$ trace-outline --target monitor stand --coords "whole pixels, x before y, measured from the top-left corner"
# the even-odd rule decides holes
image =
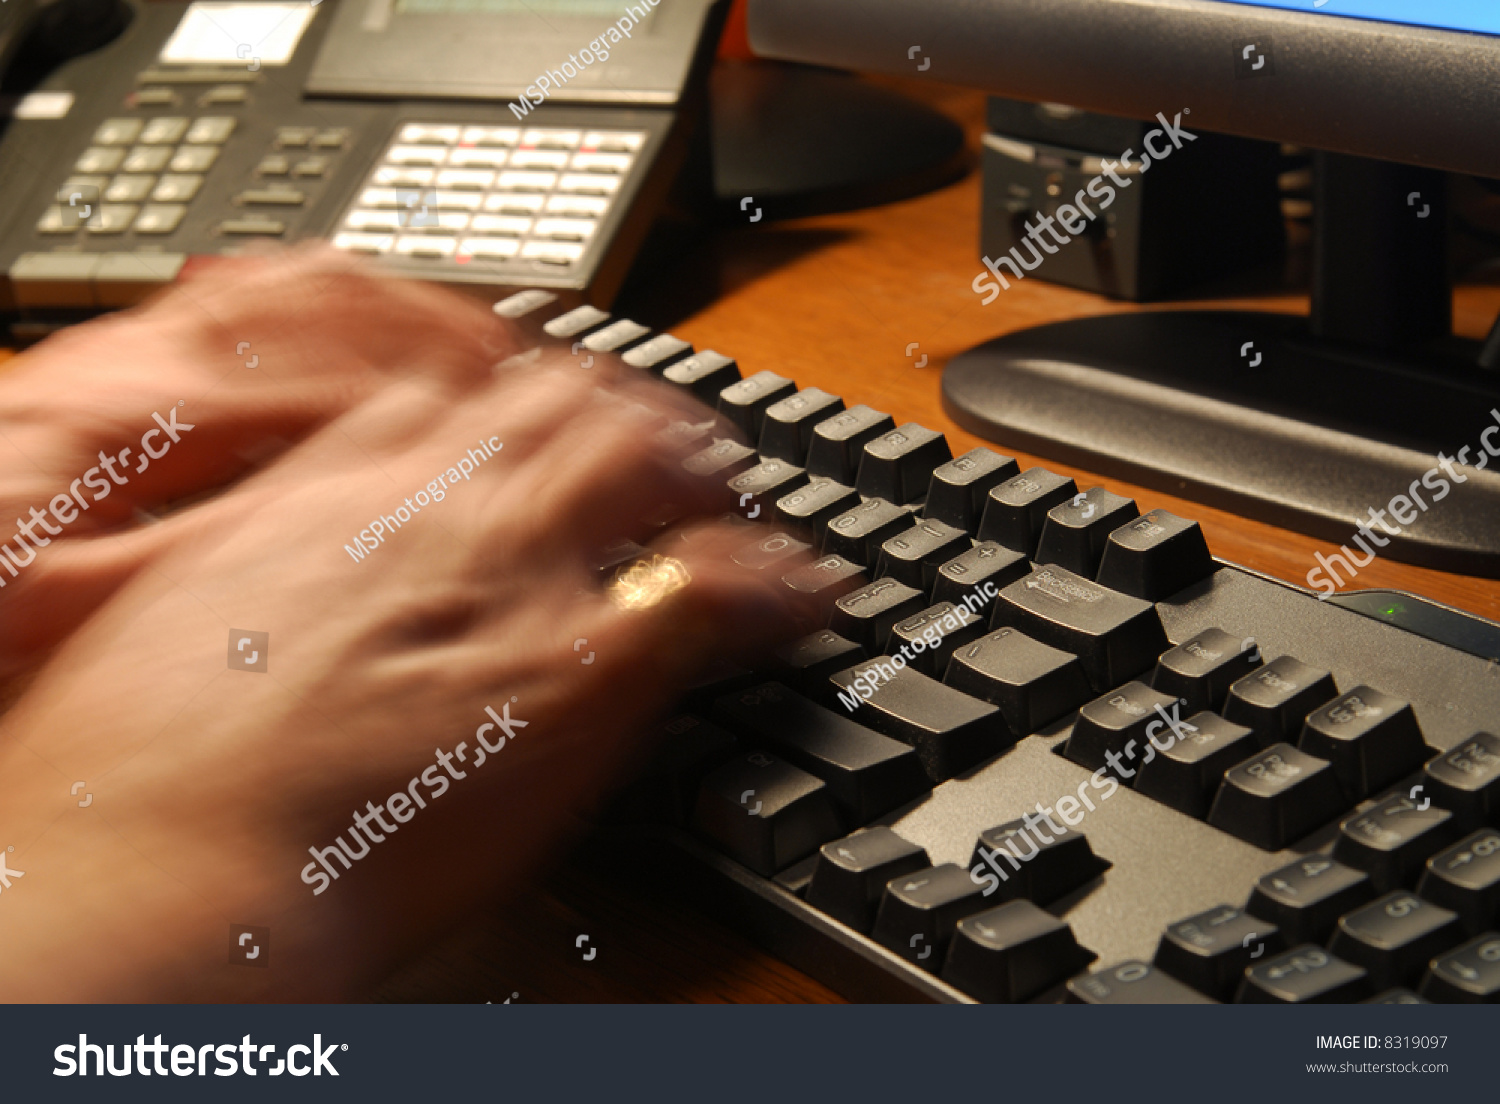
[[[1092,317],[1021,330],[971,349],[950,361],[943,376],[943,404],[956,423],[989,440],[1347,545],[1361,520],[1373,527],[1380,556],[1449,571],[1500,578],[1500,370],[1500,327],[1485,346],[1452,338],[1444,176],[1433,171],[1331,154],[1316,157],[1312,317],[1244,312],[1169,310]],[[1388,530],[1369,518],[1371,510],[1386,511]]]

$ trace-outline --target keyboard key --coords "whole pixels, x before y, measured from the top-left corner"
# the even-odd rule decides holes
[[[934,468],[924,507],[924,517],[942,522],[970,533],[976,532],[991,488],[1004,480],[1011,479],[1019,474],[1019,467],[1014,459],[980,447]]]
[[[855,720],[915,748],[929,777],[935,784],[968,770],[996,754],[1013,741],[998,710],[908,668],[896,670],[892,664],[892,677],[880,683],[856,709]],[[861,667],[834,675],[832,682],[847,695],[855,679],[865,668]]]
[[[1433,1001],[1445,1003],[1490,1004],[1500,1003],[1500,935],[1491,930],[1465,944],[1432,960],[1419,989],[1421,995]]]
[[[808,454],[807,467],[810,474],[824,476],[842,484],[854,486],[862,458],[865,443],[894,428],[894,422],[890,415],[876,411],[867,406],[857,405],[819,423],[814,427],[813,438]]]
[[[1036,732],[1089,700],[1094,694],[1076,656],[1040,643],[1015,629],[998,629],[955,651],[946,670],[943,681],[954,688],[999,707],[1009,729],[1019,737]]]
[[[1349,802],[1356,803],[1422,766],[1429,754],[1410,704],[1367,686],[1358,686],[1312,712],[1304,721],[1298,746],[1305,752],[1331,761]]]
[[[1401,987],[1395,987],[1362,1002],[1366,1004],[1417,1004],[1422,1005],[1432,1003],[1408,989]]]
[[[688,390],[701,402],[711,407],[716,406],[720,395],[724,390],[740,381],[740,373],[736,361],[711,350],[704,350],[671,363],[662,371],[662,378],[668,382]]]
[[[1095,855],[1085,835],[1075,828],[1084,815],[1087,782],[1079,787],[1079,796],[1064,795],[1056,805],[981,832],[969,862],[970,876],[982,885],[982,895],[1000,900],[1025,899],[1043,908],[1090,883],[1109,869],[1112,863]]]
[[[893,626],[887,649],[891,654],[904,654],[913,668],[935,679],[941,679],[954,650],[971,642],[986,631],[985,621],[964,607],[940,602],[898,622]]]
[[[1028,573],[1031,569],[1024,555],[991,542],[984,542],[970,548],[938,567],[932,590],[934,601],[964,602],[967,598],[971,609],[988,619],[992,613],[994,600],[1000,590]]]
[[[702,422],[690,422],[683,420],[674,420],[654,435],[653,440],[667,450],[683,454],[690,454],[710,444],[716,439],[715,435],[725,428],[723,422],[714,416]]]
[[[1160,733],[1154,756],[1141,764],[1134,788],[1140,793],[1200,820],[1206,818],[1225,771],[1259,751],[1250,730],[1226,721],[1213,712],[1198,712]]]
[[[790,565],[786,562],[811,551],[810,546],[791,537],[787,534],[777,532],[738,548],[730,557],[733,562],[752,571],[766,571],[774,568],[783,571]]]
[[[825,844],[820,850],[816,868],[807,892],[807,903],[857,931],[869,933],[874,924],[877,910],[887,884],[894,879],[931,866],[925,849],[904,839],[887,826],[859,830],[846,838]]]
[[[1014,1003],[1028,1000],[1063,982],[1091,963],[1097,956],[1079,946],[1069,925],[1027,901],[1018,899],[958,921],[942,973],[944,980],[979,1000],[994,1003]]]
[[[1060,567],[1041,567],[1003,589],[996,601],[992,622],[993,628],[1016,627],[1038,641],[1076,654],[1096,691],[1101,693],[1148,671],[1168,643],[1158,613],[1151,603],[1111,591]]]
[[[1435,757],[1424,767],[1422,784],[1431,801],[1450,810],[1463,828],[1471,829],[1500,820],[1500,738],[1488,732],[1478,732],[1451,750]]]
[[[1288,943],[1326,943],[1341,915],[1372,900],[1376,892],[1367,874],[1319,854],[1312,854],[1263,876],[1257,882],[1246,908],[1251,914],[1277,924]]]
[[[775,510],[777,523],[821,549],[828,522],[857,505],[860,500],[853,488],[822,477],[811,477],[806,485],[796,491],[777,500]]]
[[[748,441],[758,441],[764,412],[769,406],[795,393],[797,388],[794,382],[767,369],[730,385],[718,393],[717,410],[740,430]]]
[[[824,781],[764,752],[757,751],[738,755],[709,774],[700,786],[693,820],[694,828],[726,855],[758,873],[770,876],[813,853],[819,846],[840,834],[839,822]]]
[[[764,455],[778,458],[793,464],[802,465],[806,463],[815,428],[821,422],[844,409],[843,399],[816,388],[806,388],[767,407],[762,422],[758,450]]]
[[[753,449],[730,438],[722,438],[682,461],[683,467],[692,474],[705,477],[730,478],[754,466],[759,459]]]
[[[912,519],[909,509],[878,498],[871,498],[829,521],[825,528],[822,546],[823,551],[841,555],[856,562],[872,567],[877,563],[879,550],[884,541],[910,527]]]
[[[1212,575],[1216,568],[1199,525],[1158,508],[1122,525],[1108,535],[1100,562],[1097,578],[1100,583],[1122,592],[1154,602],[1163,600]]]
[[[1426,859],[1453,840],[1457,833],[1450,812],[1430,804],[1423,810],[1405,793],[1386,798],[1342,821],[1333,851],[1334,859],[1367,872],[1377,891],[1382,893],[1414,885],[1424,869]]]
[[[700,782],[706,773],[726,761],[741,748],[739,741],[724,729],[694,714],[682,714],[663,724],[653,757],[612,804],[611,814],[614,819],[630,822],[666,823],[681,827],[687,823]]]
[[[1350,1003],[1361,999],[1371,990],[1366,969],[1340,959],[1317,946],[1303,945],[1276,957],[1250,966],[1241,982],[1235,999],[1237,1003],[1272,1004],[1305,1004]]]
[[[783,583],[800,593],[816,597],[832,599],[847,593],[859,585],[864,579],[862,567],[835,555],[822,557],[815,562],[796,569],[783,576]]]
[[[1091,770],[1106,769],[1128,786],[1132,784],[1148,749],[1147,729],[1154,724],[1153,732],[1160,730],[1175,700],[1137,681],[1132,681],[1083,705],[1064,748],[1065,757]]]
[[[856,489],[863,495],[882,498],[897,504],[919,502],[925,494],[935,469],[953,458],[944,434],[912,422],[875,437],[866,443],[856,479]]]
[[[1152,966],[1138,961],[1128,961],[1084,977],[1075,978],[1067,982],[1067,1003],[1102,1005],[1166,1004],[1211,1004],[1216,1002]]]
[[[781,681],[787,682],[808,698],[828,704],[833,702],[830,678],[838,672],[854,666],[867,659],[867,653],[861,646],[827,629],[812,633],[778,649],[773,656],[773,667]]]
[[[831,797],[846,814],[850,822],[864,824],[926,792],[931,787],[911,747],[874,732],[772,681],[716,700],[714,715],[727,727],[752,743],[769,746],[792,764],[823,780]]]
[[[1265,850],[1278,851],[1331,820],[1346,807],[1339,784],[1330,764],[1279,742],[1226,772],[1207,819],[1216,827]]]
[[[1430,959],[1458,944],[1464,938],[1456,913],[1422,900],[1408,891],[1400,890],[1382,897],[1340,918],[1328,946],[1332,953],[1368,971],[1371,987],[1376,990],[1417,983]]]
[[[889,575],[927,592],[934,586],[939,567],[970,547],[970,539],[964,531],[939,520],[923,520],[882,542],[877,560],[876,575]]]
[[[761,463],[728,479],[728,487],[742,508],[750,506],[745,516],[753,520],[771,521],[772,503],[806,483],[807,478],[804,470],[782,460],[765,459]],[[753,499],[745,500],[743,495],[751,495]]]
[[[983,909],[984,902],[979,889],[962,867],[949,863],[902,875],[889,881],[879,906],[871,938],[911,962],[936,974],[941,967],[948,944],[960,919]]]
[[[1091,580],[1097,573],[1105,546],[1112,532],[1140,515],[1134,500],[1107,491],[1098,486],[1052,507],[1047,513],[1038,542],[1035,558],[1037,563],[1056,564]]]
[[[833,610],[830,628],[841,635],[860,644],[872,655],[883,653],[892,629],[896,622],[920,612],[925,604],[925,597],[921,591],[890,578],[882,578],[850,592],[837,600]]]
[[[1474,934],[1495,926],[1500,917],[1500,832],[1490,828],[1483,828],[1428,859],[1417,891],[1421,897],[1457,913],[1466,932]]]
[[[590,305],[584,305],[565,312],[551,319],[543,325],[543,331],[554,338],[569,340],[582,337],[608,324],[612,320],[608,313]]]
[[[1035,556],[1040,536],[1049,511],[1054,507],[1073,498],[1078,493],[1074,480],[1040,468],[1032,468],[991,488],[986,500],[977,537],[980,541],[993,540],[1030,558]]]
[[[1281,741],[1292,742],[1299,738],[1306,715],[1336,696],[1338,692],[1332,674],[1303,663],[1290,656],[1281,656],[1231,684],[1222,713],[1225,718],[1253,729],[1262,747]]]
[[[693,353],[693,345],[665,332],[639,344],[625,352],[621,357],[627,364],[659,374],[668,366]],[[723,386],[735,381],[729,379]]]
[[[581,341],[582,347],[597,352],[621,352],[641,343],[651,333],[650,328],[630,319],[618,319],[594,331]]]
[[[1276,954],[1285,946],[1280,933],[1274,925],[1229,905],[1221,905],[1207,911],[1169,925],[1160,939],[1154,958],[1157,967],[1219,1001],[1229,1001],[1233,998],[1246,968],[1267,953]]]
[[[1208,628],[1197,633],[1192,638],[1164,653],[1159,659],[1151,680],[1153,688],[1183,698],[1189,711],[1220,711],[1223,707],[1230,685],[1247,674],[1262,662],[1259,651],[1251,638],[1242,639],[1217,628]]]

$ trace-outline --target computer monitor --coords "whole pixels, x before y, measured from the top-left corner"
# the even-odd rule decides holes
[[[1006,335],[951,360],[944,372],[944,404],[957,422],[982,436],[1330,539],[1343,539],[1371,505],[1383,503],[1500,417],[1500,336],[1486,347],[1452,340],[1446,240],[1446,172],[1500,178],[1500,3],[1473,0],[752,0],[747,17],[751,46],[767,56],[972,85],[996,95],[1140,119],[1163,118],[1193,129],[1302,145],[1316,151],[1314,269],[1311,317],[1215,311],[1159,311],[1072,320]],[[1382,554],[1443,569],[1500,577],[1500,476],[1485,453],[1469,454],[1468,481],[1446,503],[1391,537]]]

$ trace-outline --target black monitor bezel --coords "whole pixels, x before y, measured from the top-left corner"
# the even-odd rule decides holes
[[[1066,103],[1083,109],[1141,119],[1191,109],[1182,122],[1189,127],[1500,179],[1500,36],[1418,27],[1317,12],[1258,7],[1224,0],[751,0],[748,13],[751,47],[763,56],[952,82],[1023,101]],[[1270,40],[1272,72],[1244,75],[1234,65],[1242,44]]]

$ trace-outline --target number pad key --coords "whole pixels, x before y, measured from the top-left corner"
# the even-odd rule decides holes
[[[1216,1002],[1151,965],[1136,961],[1128,961],[1081,978],[1074,978],[1067,983],[1067,1003],[1105,1005],[1174,1004],[1212,1004]]]
[[[1446,1003],[1491,1004],[1500,1003],[1500,934],[1488,932],[1432,961],[1420,987],[1419,994],[1433,1001]]]
[[[1312,854],[1259,878],[1246,907],[1249,913],[1276,923],[1289,943],[1325,943],[1336,925],[1339,916],[1370,901],[1376,894],[1367,874],[1319,854]]]
[[[1430,804],[1423,810],[1407,794],[1399,794],[1383,800],[1343,821],[1333,851],[1334,857],[1342,862],[1367,872],[1379,893],[1414,884],[1423,869],[1425,859],[1453,839],[1456,833],[1450,812]]]
[[[1377,991],[1396,986],[1416,983],[1431,958],[1453,946],[1464,937],[1456,913],[1422,900],[1410,892],[1396,891],[1340,918],[1329,945],[1330,952],[1368,970],[1372,987]]]
[[[1417,891],[1422,897],[1457,913],[1466,931],[1472,934],[1497,926],[1500,916],[1500,832],[1485,827],[1427,860]]]
[[[1237,1003],[1296,1004],[1348,1003],[1362,999],[1370,992],[1368,974],[1364,968],[1341,959],[1316,946],[1304,945],[1248,968],[1235,998]]]
[[[1244,970],[1268,951],[1279,952],[1284,944],[1276,926],[1232,906],[1223,905],[1168,926],[1161,938],[1154,959],[1155,965],[1202,992],[1222,1002],[1234,996]]]

